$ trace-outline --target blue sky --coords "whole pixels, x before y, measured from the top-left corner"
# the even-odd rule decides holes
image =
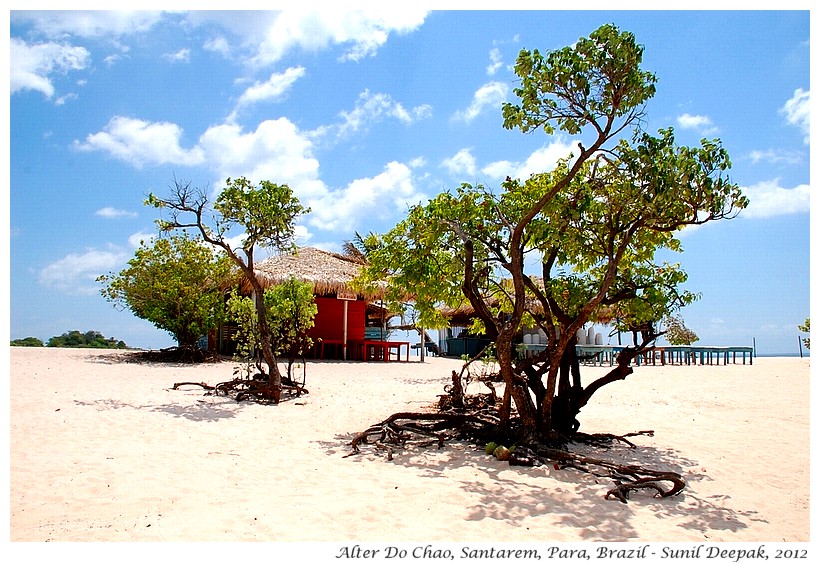
[[[96,330],[134,346],[157,348],[173,344],[171,338],[145,321],[115,309],[99,295],[98,275],[123,269],[140,239],[153,235],[157,211],[142,204],[148,192],[165,195],[174,178],[218,190],[228,176],[287,183],[312,211],[299,225],[300,243],[337,251],[356,232],[384,232],[404,216],[407,207],[464,182],[498,185],[502,178],[547,170],[573,145],[572,138],[506,131],[501,125],[500,103],[514,100],[512,64],[521,48],[547,50],[566,46],[607,22],[634,33],[645,48],[644,67],[658,76],[657,95],[647,104],[647,131],[674,126],[679,144],[695,145],[704,137],[721,138],[733,161],[731,175],[752,201],[740,218],[683,233],[684,253],[673,257],[690,273],[687,288],[704,296],[682,312],[686,323],[709,345],[756,345],[760,354],[798,353],[798,325],[810,314],[809,185],[810,16],[808,11],[432,11],[391,9],[387,11],[257,12],[10,12],[10,150],[9,337],[35,336],[44,340],[70,330]]]

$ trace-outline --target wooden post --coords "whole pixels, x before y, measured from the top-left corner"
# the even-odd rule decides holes
[[[347,358],[347,350],[348,328],[348,300],[344,300],[343,303],[344,314],[343,329],[343,341],[342,345],[343,349],[343,359],[346,360]]]

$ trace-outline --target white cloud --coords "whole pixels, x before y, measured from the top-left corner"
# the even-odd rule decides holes
[[[530,154],[524,162],[496,161],[482,168],[482,172],[491,178],[499,180],[508,176],[524,180],[528,178],[533,174],[545,172],[553,170],[559,160],[567,158],[573,151],[577,156],[578,150],[569,138],[559,138]]]
[[[810,92],[798,88],[794,93],[793,97],[781,108],[781,112],[785,115],[788,123],[796,126],[800,129],[804,136],[804,143],[809,145],[810,137]]]
[[[497,73],[497,72],[503,65],[502,59],[501,52],[498,48],[493,48],[490,52],[490,63],[487,67],[487,75],[491,76]]]
[[[679,116],[677,119],[679,126],[684,129],[693,129],[700,132],[702,134],[713,134],[718,131],[709,117],[700,115],[692,115],[687,113]]]
[[[803,160],[803,156],[799,152],[780,149],[774,150],[770,149],[764,151],[758,150],[752,151],[749,155],[750,160],[755,164],[762,162],[772,164],[799,165]]]
[[[59,97],[54,101],[55,105],[60,106],[64,105],[68,100],[77,99],[80,97],[76,94],[74,93],[70,93]]]
[[[458,175],[475,176],[477,169],[476,160],[470,151],[470,149],[462,149],[453,156],[443,160],[441,166],[448,170],[451,175]]]
[[[740,213],[741,218],[766,218],[775,216],[809,212],[810,206],[810,186],[803,183],[793,188],[785,188],[780,186],[778,180],[760,182],[760,183],[743,188],[743,192],[750,200],[749,206]]]
[[[415,187],[411,170],[407,165],[396,162],[389,162],[381,174],[371,178],[356,179],[345,188],[333,191],[320,198],[307,201],[312,210],[308,218],[309,223],[318,229],[351,233],[364,219],[388,219],[404,213],[409,206],[422,200],[423,196]]]
[[[47,288],[71,294],[93,294],[99,291],[100,287],[96,282],[96,278],[122,266],[129,258],[127,253],[120,251],[104,251],[91,249],[82,254],[70,254],[59,260],[43,268],[38,275],[38,282]]]
[[[220,35],[212,38],[206,41],[203,45],[203,47],[205,50],[219,53],[225,57],[229,55],[231,50],[228,42],[225,37]]]
[[[117,209],[110,207],[105,207],[96,211],[95,215],[105,218],[114,219],[122,218],[124,217],[129,218],[138,216],[138,214],[134,212]]]
[[[319,164],[313,154],[313,143],[291,122],[285,118],[265,120],[254,131],[244,132],[241,126],[229,123],[210,127],[201,137],[197,148],[201,150],[209,164],[214,167],[222,178],[244,176],[254,183],[264,180],[269,180],[289,185],[299,199],[324,195],[328,190],[319,178]]]
[[[252,62],[261,66],[277,62],[291,49],[319,50],[334,45],[344,45],[348,48],[339,59],[357,61],[372,55],[385,43],[392,32],[405,33],[413,31],[423,23],[428,12],[416,9],[400,9],[392,6],[383,10],[371,9],[364,11],[349,11],[338,8],[324,8],[320,11],[310,10],[289,9],[279,13],[261,40]]]
[[[107,56],[103,59],[105,63],[109,66],[113,66],[116,62],[125,58],[123,55],[117,54],[114,54]]]
[[[129,236],[128,241],[130,247],[135,249],[140,247],[140,243],[144,242],[149,245],[158,235],[155,233],[147,233],[140,231]]]
[[[480,87],[475,93],[471,104],[467,109],[455,113],[452,119],[469,122],[473,120],[486,109],[500,108],[502,103],[506,100],[509,88],[507,84],[500,82],[490,82]]]
[[[401,103],[395,101],[388,94],[374,93],[366,90],[361,93],[356,101],[354,109],[340,112],[341,123],[317,129],[316,135],[334,134],[338,138],[343,138],[366,129],[373,124],[388,118],[394,118],[405,124],[411,124],[418,120],[431,116],[431,108],[426,105],[415,107],[408,111]]]
[[[138,10],[132,11],[123,11],[107,10],[103,11],[81,10],[60,10],[56,11],[11,11],[11,18],[13,22],[30,22],[37,31],[51,37],[60,37],[66,34],[70,34],[85,37],[114,36],[138,33],[147,31],[162,19],[163,13],[159,11]]]
[[[163,55],[162,57],[171,62],[190,62],[190,49],[185,48],[180,50],[175,53],[171,53]]]
[[[19,91],[32,90],[42,92],[46,97],[51,98],[55,91],[49,75],[55,72],[61,73],[85,69],[90,61],[90,53],[83,47],[57,43],[44,43],[29,45],[17,38],[10,38],[10,90],[12,94]]]
[[[286,93],[295,82],[305,74],[305,67],[290,67],[282,73],[273,73],[266,82],[257,82],[246,90],[240,97],[238,103],[239,106],[244,106],[259,102],[278,99]]]
[[[85,142],[74,141],[75,148],[85,151],[93,151],[98,150],[107,152],[114,157],[138,167],[148,164],[152,165],[163,164],[196,165],[204,162],[204,155],[201,148],[195,147],[189,150],[183,149],[180,145],[183,130],[175,124],[166,122],[153,123],[121,116],[115,116],[109,121],[104,130],[87,136]]]

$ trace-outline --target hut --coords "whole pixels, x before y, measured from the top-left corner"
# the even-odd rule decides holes
[[[352,287],[351,283],[358,274],[363,264],[360,259],[311,247],[300,247],[295,252],[277,255],[255,264],[255,270],[263,289],[293,279],[312,284],[318,310],[314,320],[314,325],[308,334],[314,342],[313,355],[322,358],[354,358],[364,350],[363,344],[365,340],[386,340],[386,324],[391,315],[381,306],[378,294],[363,294]],[[218,345],[220,352],[230,352],[231,332],[230,325],[220,329]],[[244,279],[239,289],[245,294],[251,294],[252,290],[248,281]]]

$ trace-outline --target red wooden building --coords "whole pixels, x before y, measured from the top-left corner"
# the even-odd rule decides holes
[[[255,271],[264,288],[293,279],[312,283],[318,310],[309,334],[314,343],[313,356],[319,358],[362,359],[382,358],[388,360],[393,352],[400,352],[407,342],[386,342],[386,323],[390,316],[379,303],[378,295],[364,295],[351,288],[350,283],[358,274],[362,264],[353,257],[303,246],[295,254],[284,254],[270,258],[256,264]],[[218,338],[220,352],[231,352],[230,327],[221,328]],[[250,286],[244,286],[243,290],[250,292]]]

